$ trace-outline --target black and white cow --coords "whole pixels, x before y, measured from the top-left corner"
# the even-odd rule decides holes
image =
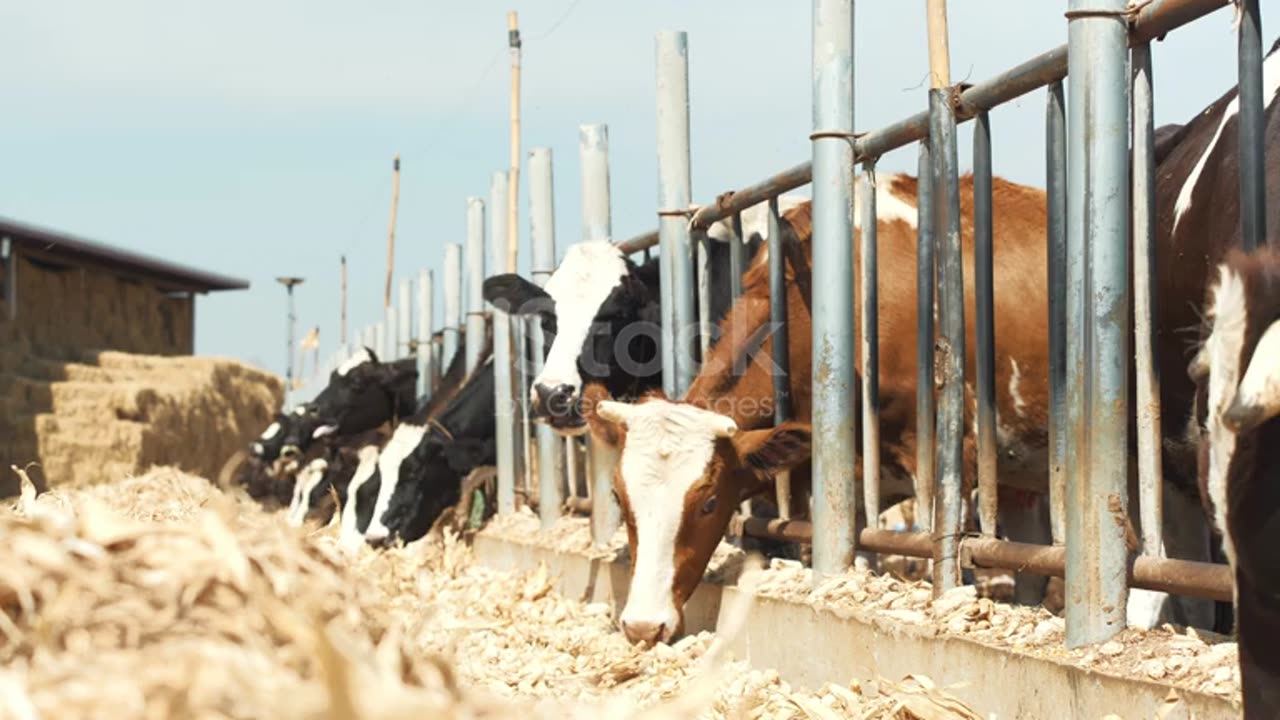
[[[284,446],[281,451],[282,456],[290,457],[302,454],[316,440],[326,437],[342,438],[359,434],[413,413],[418,403],[416,394],[417,366],[415,358],[406,358],[390,362],[380,362],[372,350],[363,347],[331,373],[328,385],[310,402],[299,406],[284,436]]]
[[[530,391],[530,417],[548,423],[562,435],[578,435],[587,432],[580,408],[582,390],[587,383],[602,383],[614,398],[634,398],[661,385],[659,261],[656,256],[639,266],[623,255],[610,241],[573,244],[542,288],[514,274],[495,275],[484,282],[484,299],[515,314],[539,317],[548,343],[543,370],[532,379]],[[711,273],[709,318],[714,325],[731,305],[728,255],[733,234],[727,222],[719,221],[707,230]],[[757,250],[767,237],[767,204],[761,203],[742,212],[742,226],[748,257],[764,258]],[[779,207],[782,213],[806,200],[798,196],[780,196]]]
[[[289,525],[300,528],[307,520],[314,520],[323,525],[328,523],[336,509],[331,501],[332,495],[336,495],[338,508],[346,506],[348,487],[359,465],[361,450],[366,447],[382,447],[391,434],[386,425],[346,438],[340,443],[326,438],[315,444],[325,449],[311,458],[294,473],[295,478],[286,520]]]
[[[409,415],[404,417],[381,442],[367,443],[359,448],[356,469],[349,482],[340,520],[339,545],[349,551],[359,548],[376,515],[381,516],[390,498],[391,487],[384,490],[380,468],[385,450],[396,456],[407,443],[413,444],[412,438],[421,435],[421,428],[446,407],[469,380],[466,370],[465,354],[459,350],[453,357],[449,367],[432,396]],[[492,350],[491,328],[486,324],[485,342],[481,351],[482,360],[491,356]]]

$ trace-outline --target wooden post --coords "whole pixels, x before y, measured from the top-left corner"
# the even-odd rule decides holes
[[[946,0],[927,0],[927,27],[929,46],[929,58],[932,88],[945,88],[950,86],[949,59],[949,49]]]
[[[384,308],[390,307],[393,275],[395,235],[399,191],[400,171],[400,161],[398,153],[394,158],[393,173],[392,198],[387,251],[387,265],[384,298]]]
[[[341,292],[340,305],[340,344],[345,345],[347,340],[347,266],[344,254],[340,259]]]
[[[517,20],[517,13],[513,10],[508,13],[508,33],[511,67],[510,94],[510,171],[508,177],[508,217],[507,228],[508,244],[507,273],[517,273],[518,242],[519,235],[518,216],[518,194],[520,167],[520,96],[521,42]]]

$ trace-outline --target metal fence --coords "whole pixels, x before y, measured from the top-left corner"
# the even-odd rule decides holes
[[[812,159],[699,206],[691,203],[687,35],[681,31],[657,34],[658,228],[616,244],[628,255],[660,247],[663,384],[668,396],[680,397],[695,374],[696,349],[674,333],[697,325],[698,297],[709,269],[695,251],[711,224],[724,220],[739,229],[744,209],[767,203],[771,321],[781,327],[773,343],[775,423],[789,418],[787,313],[778,195],[812,182],[814,297],[861,298],[863,311],[856,343],[850,302],[813,303],[814,370],[812,523],[788,519],[789,481],[777,478],[779,519],[743,517],[740,526],[746,535],[812,544],[815,574],[838,573],[851,565],[855,549],[932,559],[937,592],[959,584],[961,565],[1001,568],[1067,578],[1067,640],[1073,646],[1105,639],[1122,629],[1129,587],[1229,602],[1232,584],[1226,566],[1162,558],[1159,390],[1151,339],[1155,249],[1151,41],[1226,4],[1228,0],[1156,0],[1129,6],[1125,0],[1071,0],[1066,17],[1069,42],[978,84],[955,84],[935,71],[927,109],[877,130],[856,133],[853,115],[853,0],[814,0]],[[1051,547],[996,538],[995,328],[993,305],[990,109],[1034,91],[1044,91],[1048,245]],[[875,192],[866,193],[862,213],[861,276],[854,278],[852,188],[859,165],[870,176],[880,155],[919,143],[917,269],[917,503],[920,531],[881,530],[878,444]],[[499,382],[499,509],[511,512],[519,496],[537,505],[545,528],[565,510],[590,513],[595,541],[606,543],[619,526],[619,512],[610,490],[616,454],[589,441],[584,478],[578,439],[561,439],[545,426],[531,427],[523,408],[528,382]],[[415,297],[407,280],[385,320],[359,334],[361,341],[388,359],[418,353],[425,377],[438,377],[462,335],[462,248],[451,244],[444,255],[444,327],[431,326],[432,274],[423,270]],[[976,357],[979,535],[965,536],[961,509],[965,339],[956,126],[971,120],[973,131]],[[1257,0],[1240,0],[1240,143],[1258,151],[1241,153],[1241,207],[1246,246],[1259,244],[1263,210],[1261,51]],[[486,313],[494,316],[495,343],[504,366],[530,349],[535,367],[543,355],[538,323],[513,323],[483,303],[485,201],[467,198],[465,349],[469,367],[479,355]],[[580,127],[583,241],[611,238],[607,126]],[[537,147],[528,154],[533,278],[542,285],[555,267],[551,150]],[[1131,561],[1106,498],[1127,500],[1130,332],[1137,363],[1139,507],[1143,530],[1141,555]],[[496,259],[505,240],[506,175],[494,173],[488,229]],[[856,531],[855,465],[863,461],[862,509],[869,525]],[[862,353],[861,412],[853,412],[856,349]],[[325,364],[317,386],[352,350],[344,347]],[[734,241],[730,275],[739,279],[746,262]],[[853,445],[861,421],[863,448]]]

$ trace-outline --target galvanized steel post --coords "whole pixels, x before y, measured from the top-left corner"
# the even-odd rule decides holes
[[[856,503],[854,488],[855,443],[854,328],[852,300],[854,296],[853,228],[854,132],[853,54],[854,24],[853,0],[813,0],[812,81],[814,103],[812,123],[813,295],[816,300],[812,320],[813,430],[813,566],[815,579],[846,570],[854,556]]]
[[[376,330],[375,326],[370,325],[365,327],[361,333],[361,344],[366,348],[375,352],[377,352],[377,347]]]
[[[994,538],[997,524],[997,460],[995,404],[995,340],[993,276],[992,179],[990,127],[988,113],[984,111],[975,117],[973,141],[973,208],[975,306],[976,318],[977,469],[980,528],[983,535]]]
[[[860,224],[860,273],[857,281],[861,308],[860,343],[862,365],[861,386],[863,491],[865,519],[869,527],[878,527],[880,508],[879,398],[878,375],[878,236],[877,195],[874,162],[864,164],[864,181],[861,188],[862,197]]]
[[[781,220],[777,196],[768,199],[768,264],[770,300],[770,322],[774,329],[771,338],[772,360],[776,370],[772,378],[775,426],[790,419],[792,415],[789,380],[790,364],[788,325],[788,302]],[[779,516],[783,520],[790,519],[791,484],[789,471],[784,471],[775,476],[775,492]]]
[[[1260,30],[1261,26],[1258,0],[1237,0],[1239,10],[1238,41],[1238,110],[1241,235],[1242,247],[1249,251],[1263,244],[1266,239],[1266,207],[1263,132],[1264,134],[1263,59]]]
[[[433,378],[435,374],[435,359],[433,351],[434,319],[434,280],[433,271],[429,269],[421,269],[417,289],[417,335],[416,354],[419,377],[419,396],[429,399],[433,392]]]
[[[920,141],[918,150],[917,217],[917,324],[916,432],[917,436],[916,509],[917,525],[927,531],[933,531],[935,483],[935,423],[934,366],[935,332],[934,328],[935,244],[933,229],[933,174],[929,141]]]
[[[529,193],[532,252],[531,265],[533,281],[539,286],[545,286],[556,266],[554,211],[553,155],[551,148],[533,148],[529,154]],[[550,426],[540,423],[536,426],[539,491],[539,513],[543,529],[549,529],[560,516],[564,499],[563,486],[565,475],[565,448],[559,437]],[[535,317],[529,324],[529,337],[532,347],[533,373],[540,372],[543,364],[544,342],[540,321]],[[519,392],[527,392],[528,387],[520,387]]]
[[[1071,424],[1085,448],[1068,467],[1066,606],[1067,645],[1073,647],[1107,640],[1124,628],[1127,601],[1125,527],[1127,517],[1128,303],[1128,230],[1129,194],[1127,118],[1128,102],[1126,0],[1070,0],[1071,11],[1090,10],[1079,15],[1069,14],[1069,86],[1067,165],[1068,176],[1067,213],[1068,252],[1085,251],[1084,302],[1072,301],[1071,309],[1083,309],[1088,336],[1068,334],[1068,354],[1087,360],[1079,414]]]
[[[1131,50],[1132,116],[1132,198],[1134,333],[1136,368],[1139,504],[1144,554],[1154,557],[1162,556],[1162,453],[1159,374],[1155,361],[1157,350],[1153,326],[1157,311],[1155,219],[1155,186],[1153,84],[1150,44],[1140,44]]]
[[[399,329],[398,310],[394,304],[385,307],[384,320],[386,329],[384,350],[386,354],[382,357],[388,361],[393,361],[399,358],[398,350],[399,344],[399,338],[398,333]]]
[[[963,439],[965,334],[963,268],[960,234],[960,214],[955,112],[952,103],[947,57],[939,63],[931,57],[931,65],[936,64],[930,95],[930,127],[934,190],[934,220],[937,245],[937,268],[939,333],[937,365],[941,381],[937,412],[937,469],[938,491],[935,497],[933,588],[937,594],[958,586],[960,581],[959,540],[963,525]],[[946,51],[945,3],[936,3],[942,6],[942,48]],[[930,26],[936,21],[931,11]],[[934,10],[934,0],[930,0],[930,10]]]
[[[659,186],[659,233],[663,267],[661,275],[663,319],[662,334],[664,353],[669,346],[674,374],[670,380],[664,371],[664,386],[671,398],[681,397],[693,379],[695,360],[690,334],[696,330],[694,304],[695,283],[693,255],[687,215],[691,204],[691,188],[687,33],[680,31],[660,31],[656,38],[657,135]]]
[[[1050,448],[1049,471],[1049,487],[1051,530],[1054,545],[1065,544],[1066,465],[1068,452],[1068,367],[1066,337],[1072,322],[1067,312],[1068,303],[1067,294],[1069,263],[1084,263],[1082,258],[1068,259],[1066,229],[1066,127],[1063,82],[1057,81],[1048,86],[1046,110],[1046,178],[1048,311],[1049,379],[1049,408],[1048,425]]]
[[[499,513],[509,513],[515,511],[515,480],[522,475],[521,466],[523,457],[519,447],[516,431],[520,415],[513,396],[512,333],[510,316],[500,308],[494,308],[492,313],[493,321],[493,350],[495,437],[497,468],[497,508]],[[508,244],[507,215],[509,186],[507,171],[497,171],[492,174],[490,194],[488,227],[493,275],[505,271]]]
[[[580,125],[579,140],[583,201],[583,241],[605,241],[611,239],[611,204],[608,165],[608,141],[607,126],[602,124]],[[612,480],[618,457],[618,450],[587,436],[587,472],[592,502],[592,537],[596,546],[603,546],[611,539],[620,522],[620,509],[612,492]]]
[[[442,374],[450,366],[458,350],[459,338],[462,328],[462,247],[457,243],[446,243],[444,249],[443,306],[442,348],[440,361],[436,364]]]
[[[402,280],[399,287],[398,318],[399,323],[397,335],[399,344],[395,352],[397,358],[409,357],[410,347],[413,336],[413,328],[412,324],[413,314],[413,303],[412,280],[407,278]]]
[[[387,333],[385,315],[383,320],[376,323],[374,327],[374,351],[380,361],[389,363],[390,359],[386,349],[387,345]]]
[[[466,265],[466,309],[465,368],[468,373],[476,367],[483,349],[485,330],[483,288],[482,284],[485,277],[484,246],[485,232],[485,205],[483,199],[476,197],[468,197],[466,202],[467,208]]]

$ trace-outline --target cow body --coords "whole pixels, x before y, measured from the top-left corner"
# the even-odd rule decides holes
[[[1198,478],[1205,505],[1223,536],[1226,553],[1235,581],[1235,602],[1245,719],[1280,717],[1280,625],[1280,557],[1274,550],[1280,543],[1280,387],[1280,265],[1280,253],[1267,248],[1250,256],[1235,250],[1219,265],[1208,290],[1201,350],[1186,376],[1196,384],[1195,428],[1198,433]]]

